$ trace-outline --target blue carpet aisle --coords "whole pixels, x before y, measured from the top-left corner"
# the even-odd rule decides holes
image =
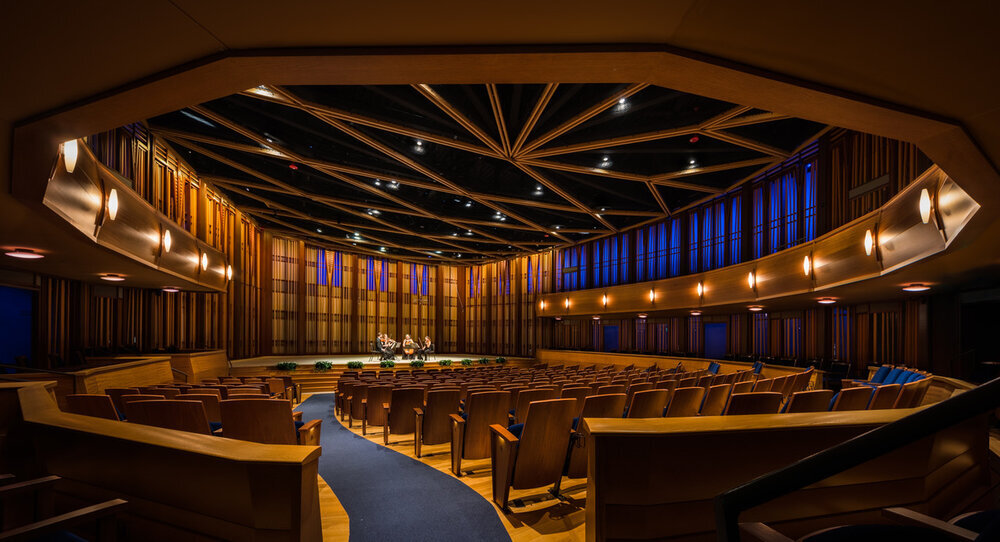
[[[431,467],[354,434],[341,424],[334,414],[331,394],[318,394],[310,397],[295,410],[302,410],[304,420],[323,419],[322,438],[323,453],[319,460],[319,473],[336,494],[350,518],[350,542],[426,541],[431,542],[463,541],[497,541],[510,542],[510,538],[491,503],[460,481]]]

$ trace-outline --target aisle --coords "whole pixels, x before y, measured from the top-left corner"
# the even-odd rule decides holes
[[[310,397],[295,410],[302,410],[304,420],[323,419],[322,438],[323,453],[319,461],[319,474],[335,492],[350,518],[350,542],[381,541],[510,541],[510,537],[498,517],[493,505],[460,481],[431,467],[354,434],[341,424],[334,414],[331,394],[317,394]]]

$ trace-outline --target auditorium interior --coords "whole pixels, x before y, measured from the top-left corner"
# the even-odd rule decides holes
[[[284,541],[791,541],[1000,540],[1000,294],[1000,36],[1000,5],[992,2],[595,2],[263,3],[111,0],[100,4],[8,2],[0,38],[0,409],[0,540]]]

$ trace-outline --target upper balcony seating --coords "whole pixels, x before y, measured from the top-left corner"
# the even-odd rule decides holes
[[[924,372],[907,368],[904,366],[881,365],[872,376],[870,380],[852,379],[842,379],[842,387],[846,388],[864,385],[875,387],[879,385],[898,384],[902,385],[927,378],[929,375]]]

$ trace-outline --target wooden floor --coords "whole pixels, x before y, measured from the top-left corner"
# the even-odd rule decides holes
[[[586,492],[586,480],[564,478],[562,482],[562,501],[553,497],[548,493],[548,487],[526,490],[511,490],[511,513],[503,513],[492,501],[490,458],[473,461],[463,461],[463,469],[473,473],[463,475],[459,479],[491,503],[514,542],[541,541],[585,541],[584,527]],[[346,540],[349,527],[349,519],[338,502],[332,507],[332,500],[337,500],[332,491],[324,495],[325,483],[321,483],[320,493],[321,505],[324,515],[323,522],[324,542]],[[450,469],[450,444],[423,447],[423,457],[418,460],[438,470],[444,475],[453,476]],[[414,459],[412,435],[389,436],[389,448]],[[365,438],[381,446],[383,439],[381,427],[373,427]],[[327,517],[327,510],[337,508],[343,513],[331,518]],[[360,424],[355,424],[352,432],[361,436]]]
[[[348,515],[335,494],[322,477],[318,477],[319,497],[321,514],[322,536],[323,542],[349,542],[349,520]]]

